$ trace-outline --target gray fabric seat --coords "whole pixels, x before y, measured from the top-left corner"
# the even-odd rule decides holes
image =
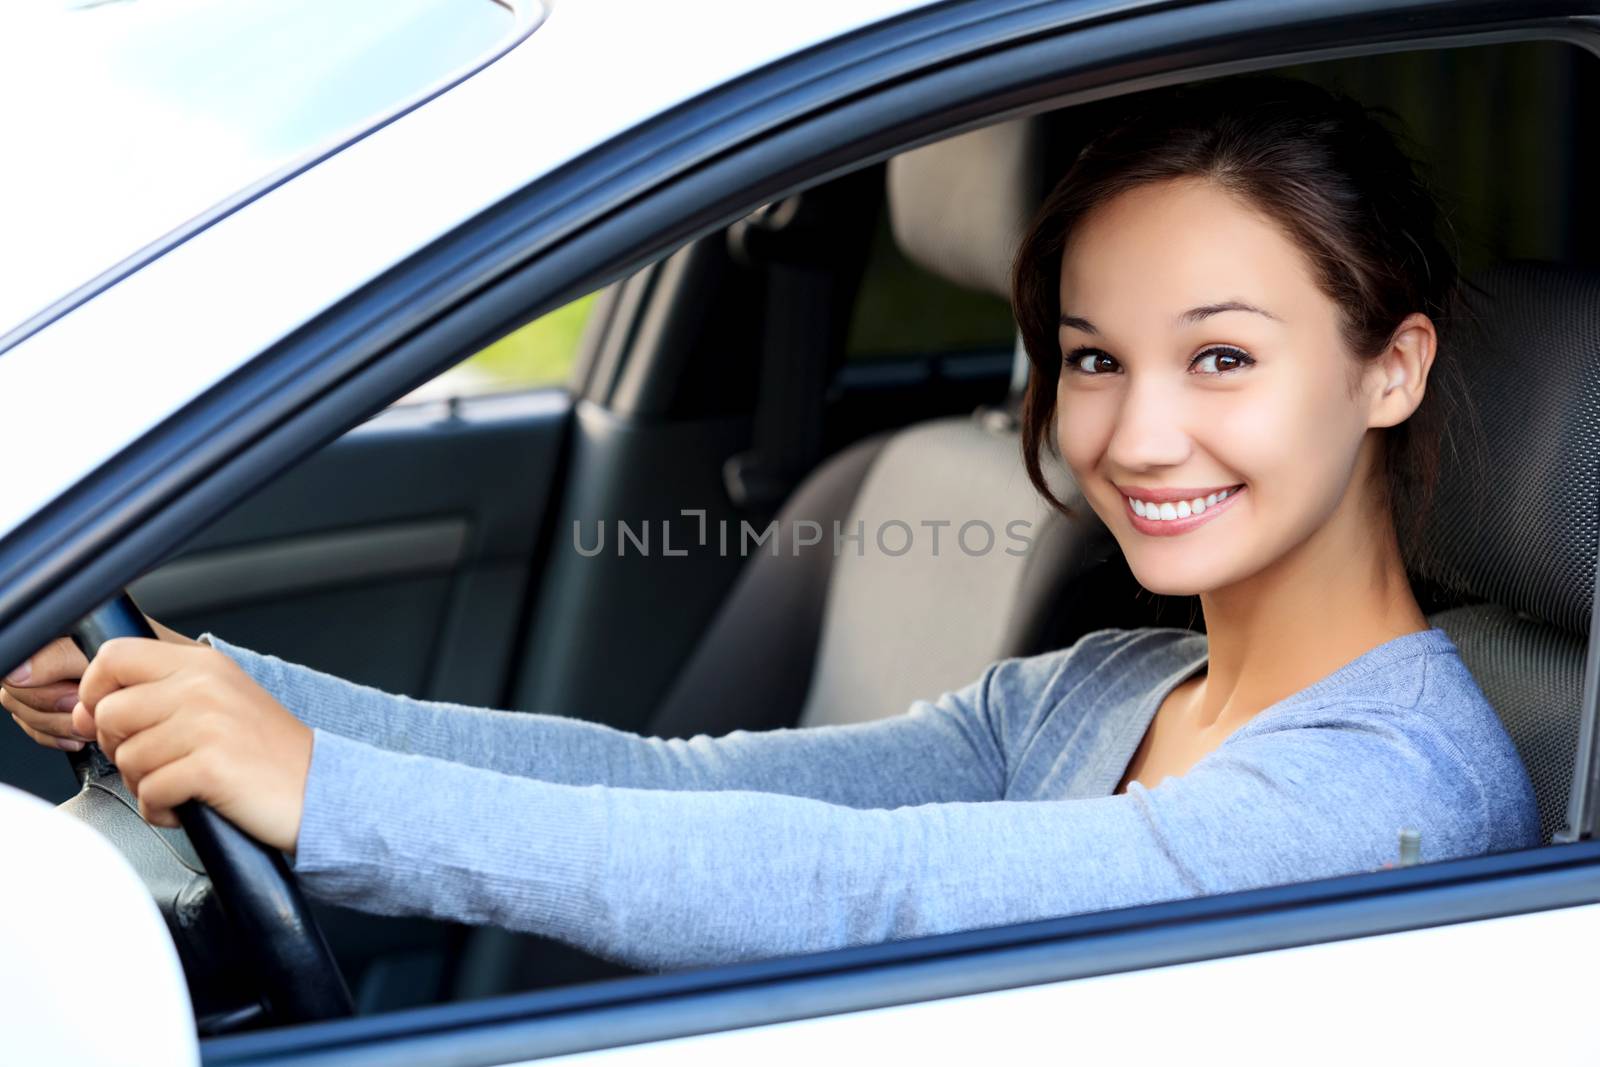
[[[1443,342],[1463,370],[1481,427],[1483,452],[1467,447],[1444,466],[1430,536],[1438,559],[1423,577],[1480,603],[1446,608],[1430,616],[1458,644],[1464,660],[1504,722],[1534,783],[1546,840],[1567,828],[1582,711],[1585,651],[1594,606],[1600,472],[1600,273],[1534,263],[1509,263],[1489,270],[1470,287],[1464,303],[1470,312]]]

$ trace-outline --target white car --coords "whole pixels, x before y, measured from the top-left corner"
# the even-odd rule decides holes
[[[561,1056],[591,1062],[1154,1060],[1595,1063],[1586,954],[1600,943],[1595,585],[1600,446],[1600,162],[1591,133],[1600,98],[1600,3],[1403,0],[822,0],[784,5],[604,0],[234,0],[14,3],[0,17],[6,163],[0,172],[0,666],[19,662],[54,635],[120,633],[115,600],[126,585],[152,616],[399,692],[482,705],[562,711],[665,736],[825,722],[836,691],[887,711],[967,681],[996,658],[1058,647],[1104,625],[1192,624],[1192,605],[1140,595],[1105,531],[1047,514],[1022,476],[1012,405],[1020,367],[1003,282],[1011,244],[1053,168],[1127,93],[1240,71],[1285,69],[1400,112],[1447,194],[1482,324],[1459,343],[1491,456],[1513,456],[1489,488],[1445,478],[1440,573],[1416,577],[1431,619],[1448,630],[1512,735],[1535,783],[1548,843],[1538,848],[1246,892],[775,960],[641,975],[537,938],[325,908],[301,897],[285,864],[202,808],[160,833],[139,821],[103,758],[56,759],[12,729],[0,736],[0,1059],[7,1063],[510,1064]],[[951,510],[1021,534],[1017,552],[949,553],[884,535]],[[827,552],[828,523],[865,523],[867,552]]]

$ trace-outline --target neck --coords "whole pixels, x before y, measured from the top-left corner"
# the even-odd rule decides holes
[[[1200,724],[1241,724],[1262,709],[1302,689],[1373,648],[1399,636],[1430,628],[1409,585],[1392,519],[1386,510],[1340,505],[1332,519],[1311,538],[1261,572],[1231,586],[1200,594],[1208,637],[1208,666],[1190,707]]]

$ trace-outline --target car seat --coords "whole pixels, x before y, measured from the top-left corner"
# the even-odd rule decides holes
[[[1457,361],[1466,380],[1473,412],[1481,427],[1481,437],[1469,429],[1455,434],[1455,454],[1446,456],[1427,535],[1436,559],[1420,575],[1440,601],[1476,600],[1468,606],[1443,606],[1428,617],[1449,634],[1514,741],[1533,782],[1546,841],[1567,838],[1583,709],[1594,705],[1594,679],[1586,676],[1586,650],[1595,601],[1597,525],[1596,499],[1600,476],[1600,332],[1591,309],[1600,306],[1600,272],[1527,262],[1496,265],[1464,288],[1464,309],[1441,342],[1441,356]]]

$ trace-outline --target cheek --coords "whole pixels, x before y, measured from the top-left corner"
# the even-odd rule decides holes
[[[1058,393],[1054,430],[1059,450],[1066,464],[1079,481],[1096,467],[1107,448],[1114,428],[1115,406],[1110,396],[1081,392],[1070,392],[1064,389]]]
[[[1343,380],[1286,380],[1273,389],[1226,399],[1237,400],[1211,422],[1225,431],[1215,436],[1213,448],[1218,457],[1246,479],[1257,481],[1261,487],[1319,496],[1340,490],[1364,434],[1364,424],[1353,402],[1348,398]]]

